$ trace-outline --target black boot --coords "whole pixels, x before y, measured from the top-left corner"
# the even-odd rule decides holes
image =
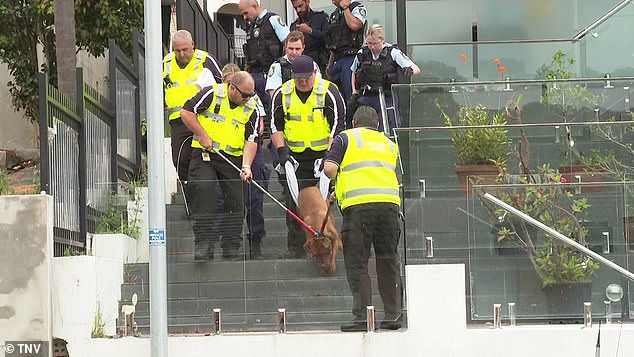
[[[259,260],[263,259],[262,250],[262,239],[260,238],[253,238],[249,241],[250,247],[250,259],[253,260]]]

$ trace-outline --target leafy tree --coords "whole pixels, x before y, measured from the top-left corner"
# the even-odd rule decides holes
[[[51,80],[55,83],[55,48],[53,28],[53,0],[2,0],[0,6],[0,60],[8,65],[9,70],[14,80],[7,82],[12,98],[12,103],[16,110],[24,110],[28,118],[35,121],[38,116],[38,71],[42,70],[51,74]],[[38,44],[44,49],[45,62],[40,65],[38,63]]]
[[[0,60],[8,65],[10,73],[15,78],[8,83],[13,105],[16,110],[24,110],[29,120],[38,121],[38,74],[40,70],[47,72],[52,84],[56,83],[55,39],[54,30],[54,0],[1,0],[0,8]],[[107,48],[109,39],[113,38],[128,56],[132,53],[132,33],[134,28],[143,29],[143,0],[75,0],[76,41],[79,48],[84,49],[94,56],[103,55]],[[43,63],[38,62],[38,45],[43,49],[44,57]]]

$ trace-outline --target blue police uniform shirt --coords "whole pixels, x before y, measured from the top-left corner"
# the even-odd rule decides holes
[[[401,50],[396,48],[391,49],[390,54],[392,58],[401,68],[405,68],[412,67],[415,63],[405,55]],[[350,69],[352,72],[356,72],[359,64],[358,58],[356,55]],[[383,48],[387,47],[392,45],[390,43],[384,42]],[[376,60],[379,56],[372,53],[373,59]],[[357,56],[362,53],[362,48],[357,52]]]
[[[265,89],[266,91],[271,90],[275,90],[283,85],[282,79],[282,75],[281,64],[276,61],[270,67],[269,71],[267,75],[267,79]],[[317,71],[316,76],[321,77],[321,74],[318,66],[313,60],[314,67]],[[282,57],[288,60],[288,56],[286,54]]]
[[[290,32],[289,28],[285,23],[283,19],[278,15],[273,15],[268,19],[277,36],[279,41],[283,43]],[[258,17],[258,18],[262,18],[268,13],[268,9],[264,9]]]

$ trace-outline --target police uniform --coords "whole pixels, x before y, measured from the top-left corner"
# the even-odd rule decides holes
[[[292,64],[289,60],[286,54],[274,62],[269,69],[267,77],[265,90],[268,92],[270,90],[275,90],[279,88],[282,84],[291,79],[292,71]],[[315,69],[317,70],[317,76],[321,77],[321,73],[318,64],[314,62]]]
[[[311,27],[311,32],[307,34],[304,34],[305,40],[305,47],[303,54],[312,58],[318,65],[321,71],[325,71],[325,67],[328,61],[329,56],[329,52],[326,47],[325,42],[325,32],[328,21],[328,15],[322,11],[314,11],[313,9],[309,8],[305,18],[299,17],[289,26],[291,31],[297,30],[297,25],[303,23],[309,24],[307,25]]]
[[[246,42],[243,47],[247,62],[247,71],[252,74],[255,84],[255,90],[262,101],[267,112],[269,111],[270,105],[270,96],[265,92],[266,79],[266,75],[272,63],[283,54],[283,43],[290,31],[280,16],[265,9],[264,9],[256,19],[248,24]]]
[[[283,132],[286,144],[290,150],[290,154],[299,164],[296,173],[300,191],[303,188],[316,185],[318,181],[314,173],[314,161],[323,158],[328,147],[329,140],[344,129],[345,121],[345,105],[336,85],[320,77],[315,76],[315,83],[311,92],[306,93],[295,91],[295,80],[288,80],[272,95],[273,113],[271,121],[271,133]],[[302,251],[305,238],[300,226],[294,220],[287,217],[287,224],[289,228],[288,243],[289,251]],[[293,201],[288,199],[289,208],[294,209]]]
[[[358,51],[350,69],[355,73],[355,87],[359,94],[358,105],[361,106],[365,105],[373,107],[377,111],[379,118],[379,130],[383,130],[382,112],[378,95],[380,86],[385,94],[386,104],[386,108],[394,107],[391,95],[391,85],[398,82],[398,70],[412,67],[415,64],[396,46],[385,42],[379,56],[375,56],[369,48],[365,45]],[[395,115],[394,110],[388,110],[388,120],[389,132],[391,133],[392,129],[400,126],[400,122]]]
[[[370,278],[368,272],[368,261],[371,247],[374,246],[378,285],[385,312],[385,321],[393,321],[391,326],[382,324],[383,328],[398,328],[393,323],[400,320],[402,298],[399,258],[397,248],[400,234],[399,221],[399,211],[400,201],[398,181],[395,171],[398,154],[396,145],[381,133],[373,129],[361,127],[344,131],[335,138],[326,160],[338,165],[335,190],[343,215],[342,233],[344,260],[348,282],[353,296],[353,313],[356,325],[365,329],[366,306],[373,305]]]
[[[192,187],[192,208],[194,221],[193,230],[195,235],[196,259],[213,258],[214,244],[222,236],[223,257],[231,259],[238,257],[238,250],[241,244],[241,236],[244,211],[242,185],[239,172],[218,155],[205,151],[196,138],[191,142],[193,147],[189,171],[190,183]],[[214,148],[218,150],[238,167],[242,165],[242,155],[245,141],[255,142],[257,135],[258,112],[256,100],[252,98],[244,105],[235,105],[229,101],[227,84],[217,84],[205,88],[185,103],[184,109],[197,114],[198,121],[212,139]],[[221,186],[225,212],[216,212],[216,184]],[[220,222],[217,230],[212,229],[214,221]]]
[[[358,50],[362,46],[364,39],[364,32],[367,21],[366,10],[365,5],[355,0],[350,2],[349,9],[354,17],[358,19],[363,23],[363,27],[357,31],[351,31],[346,23],[344,15],[344,9],[338,8],[331,13],[326,31],[325,38],[327,48],[334,54],[334,61],[330,69],[330,80],[336,83],[341,91],[345,101],[349,99],[352,93],[351,78],[351,74],[350,67]],[[348,124],[351,124],[349,119]]]
[[[216,59],[205,51],[196,49],[192,58],[188,64],[182,68],[178,65],[174,51],[168,54],[163,58],[163,72],[165,109],[168,116],[171,129],[171,146],[173,163],[177,171],[178,177],[182,182],[187,181],[187,176],[191,153],[191,142],[192,132],[185,126],[180,117],[180,111],[184,103],[201,89],[221,81],[222,75]]]

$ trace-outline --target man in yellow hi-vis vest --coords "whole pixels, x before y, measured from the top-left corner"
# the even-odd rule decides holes
[[[239,251],[241,244],[242,223],[244,218],[243,189],[241,180],[247,182],[252,179],[251,166],[257,150],[258,123],[259,115],[254,94],[254,80],[248,72],[240,71],[235,73],[229,83],[223,83],[204,88],[185,103],[181,115],[185,124],[194,134],[189,172],[191,203],[194,221],[193,229],[195,236],[195,260],[208,260],[214,258],[215,244],[221,235],[222,258],[228,260],[240,259]],[[220,185],[223,197],[223,212],[216,212],[216,185]],[[214,150],[219,152],[236,166],[241,168],[240,173]],[[212,227],[215,221],[220,222],[217,230]]]
[[[171,129],[171,137],[172,159],[180,181],[186,183],[191,151],[191,141],[192,133],[183,123],[180,117],[180,112],[184,103],[202,88],[221,82],[222,75],[217,61],[213,56],[206,52],[195,48],[191,33],[185,30],[179,30],[172,35],[172,43],[173,51],[166,55],[163,60],[163,74],[165,111],[168,116]]]
[[[372,107],[363,106],[358,109],[353,118],[353,129],[346,130],[336,137],[325,160],[324,171],[329,178],[336,179],[335,191],[343,214],[342,236],[345,267],[348,281],[353,297],[354,323],[340,326],[343,332],[366,331],[366,306],[373,305],[370,278],[368,272],[368,261],[371,247],[374,246],[379,293],[384,304],[385,316],[379,328],[395,330],[401,327],[402,291],[399,258],[397,248],[400,234],[399,219],[399,210],[400,202],[398,178],[395,172],[398,154],[396,145],[378,131],[378,115]]]
[[[304,54],[296,58],[292,64],[292,79],[286,82],[273,93],[272,100],[271,139],[279,155],[281,168],[292,157],[299,165],[296,170],[296,175],[299,190],[306,187],[315,186],[319,179],[315,172],[316,160],[322,160],[334,137],[345,128],[345,103],[336,85],[316,75],[317,70],[312,59]],[[287,216],[288,237],[286,258],[301,258],[305,254],[303,246],[305,240],[305,236],[299,224]],[[289,208],[294,209],[293,201],[288,199]]]

